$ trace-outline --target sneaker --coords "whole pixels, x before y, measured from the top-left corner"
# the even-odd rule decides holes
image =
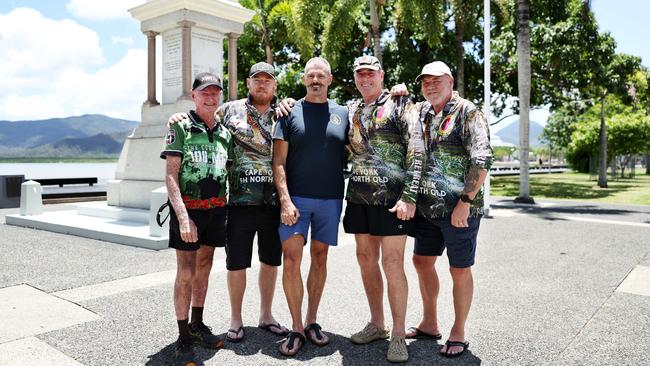
[[[389,337],[388,331],[380,328],[373,324],[374,323],[369,322],[364,329],[356,333],[351,336],[351,341],[356,344],[366,344],[376,340],[385,339]]]
[[[405,338],[401,336],[393,336],[390,342],[387,354],[387,360],[394,363],[405,362],[408,360],[408,353],[407,346],[405,342]]]
[[[199,366],[195,359],[195,354],[192,348],[192,344],[188,343],[184,343],[179,339],[175,343],[175,365],[182,366]]]
[[[194,344],[205,348],[212,349],[218,349],[223,347],[223,341],[217,336],[212,333],[211,328],[202,323],[196,324],[189,324],[190,330],[193,340]]]

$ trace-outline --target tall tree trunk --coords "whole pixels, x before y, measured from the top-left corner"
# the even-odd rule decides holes
[[[457,8],[455,12],[454,18],[455,22],[455,39],[456,61],[457,70],[456,75],[456,89],[461,97],[465,97],[464,84],[465,84],[464,79],[464,56],[465,52],[463,44],[464,32],[462,13],[461,9]]]
[[[265,16],[263,9],[262,0],[258,0],[260,20],[262,29],[264,46],[265,48],[266,62],[273,65],[274,61],[274,56],[270,44],[269,32],[266,25]]]
[[[380,24],[378,14],[377,4],[377,0],[369,0],[369,5],[371,21],[371,28],[370,26],[371,37],[373,40],[374,54],[381,63],[382,61],[382,50],[380,42],[380,33],[379,35]]]
[[[646,175],[650,175],[650,153],[646,153],[645,156],[645,166],[646,170],[645,173]]]
[[[608,184],[607,179],[607,133],[605,121],[605,94],[603,93],[601,97],[601,109],[600,120],[599,143],[600,147],[599,156],[599,163],[598,186],[601,188],[607,188]]]
[[[530,27],[529,23],[530,15],[530,0],[517,0],[517,48],[518,70],[518,90],[520,114],[520,150],[520,180],[519,195],[515,200],[516,202],[527,203],[535,203],[530,194],[529,169],[529,121],[531,82],[530,45]]]

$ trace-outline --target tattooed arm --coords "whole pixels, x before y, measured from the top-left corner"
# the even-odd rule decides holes
[[[197,228],[188,214],[180,193],[179,175],[181,163],[181,157],[168,155],[166,158],[166,185],[170,202],[178,219],[181,238],[184,242],[193,243],[198,240]]]
[[[299,212],[293,203],[289,194],[286,177],[286,160],[288,153],[289,143],[286,141],[275,139],[273,145],[273,169],[274,181],[278,194],[281,206],[281,222],[286,225],[290,226],[295,224],[300,216]]]

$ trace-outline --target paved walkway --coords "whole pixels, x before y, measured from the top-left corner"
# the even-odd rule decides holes
[[[502,200],[495,203],[491,217],[482,221],[475,272],[475,298],[468,326],[469,353],[453,361],[437,356],[438,345],[431,341],[409,341],[410,365],[650,365],[650,207],[609,205],[563,201],[544,201],[533,207],[520,206]],[[47,232],[4,225],[4,215],[18,210],[0,210],[0,365],[26,364],[39,365],[171,365],[176,328],[171,297],[175,265],[173,250],[153,251]],[[330,251],[328,279],[318,320],[329,333],[333,343],[320,349],[308,344],[295,360],[286,359],[276,352],[278,338],[257,329],[258,294],[256,290],[257,265],[249,271],[249,286],[244,305],[246,342],[228,345],[217,352],[199,351],[205,365],[383,365],[387,341],[364,346],[353,346],[347,337],[364,326],[369,317],[351,237],[342,233],[340,246]],[[217,252],[205,313],[206,320],[220,335],[227,329],[229,312],[223,250]],[[447,263],[443,256],[438,266],[441,275],[440,320],[443,333],[448,331],[453,319]],[[416,274],[407,258],[407,274],[410,286],[407,324],[416,325],[421,315]],[[290,320],[279,280],[274,307],[277,318],[286,325]],[[63,205],[47,205],[48,210],[70,208]],[[409,240],[407,253],[413,249]]]

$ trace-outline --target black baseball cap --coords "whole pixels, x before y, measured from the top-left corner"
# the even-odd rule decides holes
[[[192,91],[200,91],[210,86],[216,86],[223,90],[220,78],[212,73],[205,72],[203,73],[199,73],[195,78],[192,87]]]
[[[275,69],[271,64],[264,62],[258,62],[252,66],[249,72],[249,78],[251,78],[260,73],[266,73],[275,79]]]

